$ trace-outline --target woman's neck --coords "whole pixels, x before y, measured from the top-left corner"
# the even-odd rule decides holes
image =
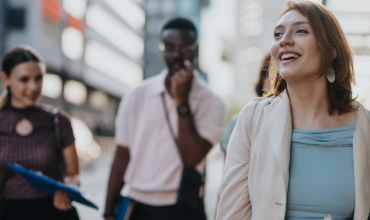
[[[37,106],[35,105],[26,105],[22,103],[17,101],[18,100],[11,99],[10,106],[15,109],[26,109],[31,108]]]
[[[12,108],[19,109],[24,109],[28,107],[24,105],[23,105],[20,103],[16,102],[12,100],[10,103],[10,105]]]
[[[326,122],[329,117],[329,100],[327,95],[327,91],[326,80],[318,79],[310,82],[305,82],[290,84],[287,85],[287,90],[289,95],[292,115],[293,123],[293,128],[298,129],[307,129],[318,130],[324,127]]]

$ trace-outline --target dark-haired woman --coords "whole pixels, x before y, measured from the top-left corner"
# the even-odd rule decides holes
[[[323,6],[312,2],[304,1],[296,3],[288,1],[288,7],[282,14],[273,33],[274,39],[271,49],[272,62],[269,74],[271,88],[266,98],[255,99],[242,110],[229,144],[218,210],[217,220],[257,220],[261,219],[296,220],[305,220],[324,219],[330,215],[334,220],[366,220],[370,216],[370,112],[352,98],[351,83],[354,83],[353,56],[340,25],[332,13]]]
[[[78,216],[67,195],[59,192],[52,196],[30,186],[24,179],[8,168],[8,163],[16,163],[33,171],[41,171],[44,175],[61,182],[63,177],[67,185],[79,185],[79,176],[78,161],[74,141],[74,137],[69,119],[63,114],[59,113],[55,116],[59,117],[60,145],[58,144],[51,110],[37,104],[41,92],[45,65],[42,59],[31,47],[18,47],[9,51],[3,58],[1,77],[6,88],[0,99],[0,216],[1,220],[41,219],[50,220],[78,219]],[[62,174],[60,167],[62,162],[64,169]]]

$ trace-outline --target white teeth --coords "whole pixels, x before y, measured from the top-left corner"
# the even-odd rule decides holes
[[[300,56],[296,54],[286,53],[288,54],[284,54],[281,56],[281,60],[287,59],[292,57],[295,58],[299,58]]]

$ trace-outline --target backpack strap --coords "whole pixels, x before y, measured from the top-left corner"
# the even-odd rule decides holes
[[[62,142],[60,133],[59,120],[58,116],[59,110],[58,108],[54,108],[52,111],[53,121],[55,133],[56,138],[57,142],[57,146],[56,149],[57,155],[59,162],[59,170],[61,177],[61,181],[64,182],[64,159],[62,149]]]

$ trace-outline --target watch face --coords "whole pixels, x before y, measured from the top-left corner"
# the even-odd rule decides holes
[[[179,113],[182,114],[187,114],[188,113],[188,109],[186,105],[181,105],[183,106],[179,106]]]
[[[177,111],[180,117],[181,116],[186,116],[190,114],[190,109],[188,104],[186,103],[182,103],[177,106]]]

